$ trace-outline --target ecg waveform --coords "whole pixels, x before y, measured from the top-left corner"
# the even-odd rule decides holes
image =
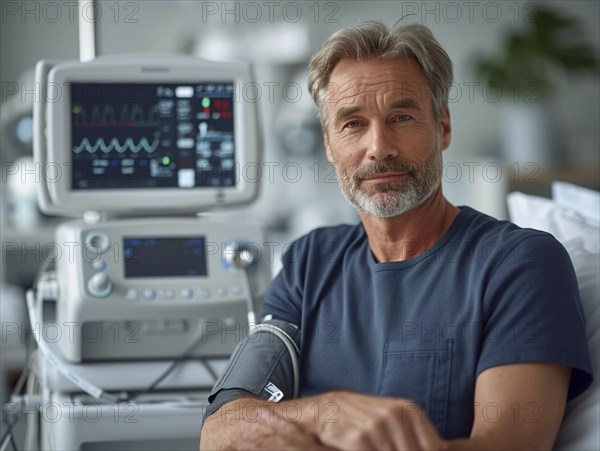
[[[84,150],[92,154],[100,150],[105,153],[110,153],[113,149],[120,153],[130,150],[134,153],[138,153],[142,149],[149,153],[151,153],[155,151],[159,144],[159,140],[155,139],[151,145],[146,138],[141,138],[137,145],[132,138],[126,138],[122,145],[117,138],[112,138],[107,145],[103,138],[98,138],[93,145],[87,138],[83,138],[79,145],[73,147],[73,152],[78,154]]]
[[[103,106],[95,105],[89,113],[79,106],[74,112],[74,125],[80,127],[109,126],[156,126],[158,119],[158,105],[154,105],[148,112],[143,105],[134,104],[130,105],[126,104],[122,105],[118,113],[115,110],[112,105],[105,105]]]

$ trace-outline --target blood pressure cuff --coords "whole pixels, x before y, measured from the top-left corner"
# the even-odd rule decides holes
[[[237,347],[231,357],[225,370],[214,386],[208,398],[210,404],[205,411],[204,420],[225,404],[239,398],[253,395],[271,401],[277,402],[283,400],[293,399],[294,387],[294,374],[292,360],[288,347],[280,337],[269,331],[268,327],[261,326],[258,330],[249,334]],[[279,329],[289,336],[299,349],[299,328],[293,324],[279,320],[270,319],[261,323]]]

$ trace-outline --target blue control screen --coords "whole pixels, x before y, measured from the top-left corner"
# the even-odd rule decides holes
[[[123,251],[125,274],[125,278],[142,277],[198,277],[207,276],[207,268],[205,242],[205,237],[165,238],[144,238],[124,237],[123,242]]]
[[[200,83],[156,84],[122,83],[70,83],[72,177],[71,184],[73,190],[99,189],[135,189],[170,188],[185,189],[203,187],[230,187],[236,184],[236,168],[234,142],[234,83],[230,82]]]

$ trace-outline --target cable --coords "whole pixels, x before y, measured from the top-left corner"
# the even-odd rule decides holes
[[[104,390],[73,372],[69,370],[55,354],[44,340],[41,333],[38,334],[34,332],[34,337],[41,353],[46,357],[46,361],[48,362],[66,377],[80,388],[91,396],[97,399],[102,399],[112,404],[120,399],[117,396],[108,394]],[[42,289],[38,289],[34,298],[33,290],[28,290],[26,294],[27,306],[29,311],[31,327],[35,331],[35,322],[37,321],[40,325],[43,324],[43,312],[42,308],[43,300],[41,293]]]
[[[247,309],[248,311],[247,315],[249,327],[249,332],[252,333],[255,328],[256,324],[256,317],[254,309],[254,297],[250,281],[250,277],[248,273],[250,267],[242,268],[242,273],[244,277],[244,283],[249,294],[246,298]]]
[[[18,398],[29,376],[35,354],[31,353],[31,347],[32,343],[29,338],[29,334],[26,334],[26,353],[25,364],[21,371],[18,379],[10,396],[11,401]],[[14,442],[13,431],[13,426],[18,421],[18,417],[13,423],[8,422],[4,416],[2,422],[6,424],[8,429],[0,442],[3,445],[0,449],[5,449],[9,442],[15,450],[17,449]],[[10,438],[4,443],[5,438]]]
[[[20,394],[29,374],[33,358],[33,354],[26,357],[26,362],[20,374],[14,389],[11,395],[11,398]]]
[[[74,383],[85,392],[97,399],[102,399],[110,403],[118,401],[119,397],[107,393],[99,387],[75,373],[69,370],[50,348],[43,338],[42,333],[35,333],[36,330],[35,323],[43,325],[43,309],[44,293],[51,293],[56,296],[57,289],[55,280],[41,281],[42,277],[44,273],[41,269],[50,265],[46,265],[41,268],[36,277],[34,287],[26,292],[26,298],[31,328],[39,350],[45,357],[47,361],[68,379]]]
[[[18,448],[14,439],[14,434],[12,430],[12,424],[11,427],[10,439],[11,447],[12,445],[14,451],[18,451]],[[15,422],[16,424],[16,421]]]
[[[206,359],[207,358],[201,357],[197,359],[205,368],[210,375],[213,379],[213,382],[216,382],[218,379],[218,375],[209,364]]]
[[[223,257],[223,267],[226,269],[235,268],[243,274],[244,283],[248,296],[246,297],[247,315],[250,333],[252,332],[256,324],[256,317],[254,309],[254,296],[250,280],[250,276],[248,272],[250,268],[256,266],[260,258],[251,245],[252,244],[242,240],[229,242],[225,247]]]
[[[124,400],[125,402],[134,400],[141,395],[149,393],[155,390],[157,386],[177,368],[184,360],[188,360],[190,355],[198,344],[205,339],[205,332],[203,329],[200,335],[186,350],[183,354],[173,361],[171,363],[167,369],[160,375],[155,380],[149,387],[141,391],[134,393],[130,395]]]
[[[144,390],[137,392],[134,394],[129,396],[125,401],[130,401],[134,400],[141,395],[153,392],[159,384],[175,370],[182,362],[184,360],[183,357],[179,357],[171,363],[169,367],[160,375],[155,380],[149,387]]]
[[[7,430],[0,441],[0,451],[4,451],[8,445],[10,443],[14,450],[16,451],[17,448],[14,442],[13,426],[17,423],[18,417],[14,419],[13,423],[9,422],[3,415],[2,422],[7,425]]]
[[[11,400],[18,398],[26,381],[28,381],[31,375],[30,372],[36,353],[32,353],[32,347],[33,343],[30,338],[29,334],[25,334],[25,345],[26,351],[25,360],[25,364],[20,373],[14,388],[10,396]],[[11,424],[3,415],[2,422],[6,424],[7,430],[0,441],[0,450],[3,450],[8,446],[9,442],[15,451],[17,448],[14,440],[13,427],[18,421],[18,416]],[[42,276],[52,264],[52,260],[45,259],[41,265],[34,279],[33,286],[37,287]],[[29,432],[29,428],[26,428],[26,432]]]
[[[29,450],[39,449],[39,427],[40,429],[39,413],[27,415],[26,424],[25,444],[24,449]],[[35,372],[37,368],[33,368],[27,380],[27,389],[26,393],[33,395],[37,393],[39,388]]]
[[[32,287],[37,290],[41,278],[54,262],[53,259],[51,259],[45,258],[38,269],[38,270],[32,284]]]

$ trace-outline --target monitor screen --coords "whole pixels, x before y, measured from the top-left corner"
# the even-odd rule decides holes
[[[234,82],[169,83],[70,83],[70,97],[72,174],[71,189],[76,190],[163,188],[231,187],[236,185],[234,127]]]
[[[198,237],[172,238],[159,238],[147,237],[143,238],[127,237],[123,238],[123,251],[125,274],[125,278],[140,277],[192,277],[207,276],[207,269],[205,245],[205,239],[202,235]]]

